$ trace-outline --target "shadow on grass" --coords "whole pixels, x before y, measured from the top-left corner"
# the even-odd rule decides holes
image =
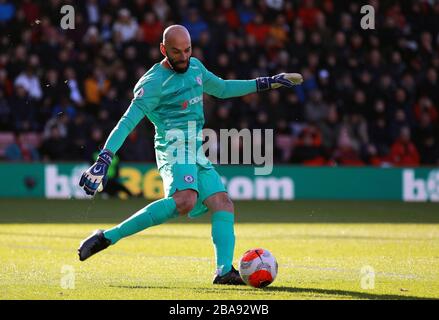
[[[364,292],[342,290],[330,289],[308,288],[300,288],[280,286],[271,286],[261,289],[254,289],[251,294],[263,296],[267,297],[267,293],[280,293],[285,292],[295,294],[303,294],[320,295],[315,299],[332,299],[336,298],[343,299],[347,298],[354,299],[383,300],[436,300],[433,298],[403,295],[379,294],[375,294]],[[190,288],[186,287],[164,286],[125,286],[111,285],[109,287],[127,289],[164,289],[169,290],[176,289],[191,290],[204,293],[220,293],[225,291],[240,292],[240,291],[248,293],[250,292],[251,288],[245,287],[245,288],[238,286],[232,286],[213,288],[200,288],[194,287]],[[291,300],[297,299],[296,297]]]
[[[380,294],[374,294],[367,292],[349,291],[343,290],[329,289],[307,288],[299,288],[280,286],[273,286],[262,289],[264,290],[262,291],[275,292],[304,293],[324,295],[333,295],[347,297],[355,299],[360,299],[383,300],[435,300],[432,298],[420,297],[414,296],[402,295]]]

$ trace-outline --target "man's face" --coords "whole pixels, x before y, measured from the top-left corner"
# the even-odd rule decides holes
[[[166,56],[167,60],[174,71],[178,73],[182,73],[186,72],[189,67],[189,61],[192,53],[192,49],[191,45],[190,38],[186,39],[182,37],[175,37],[171,39],[164,44],[161,44],[161,50],[162,54]]]
[[[170,65],[171,65],[174,71],[178,73],[182,73],[186,72],[189,67],[189,62],[192,51],[191,47],[190,46],[188,47],[183,49],[179,49],[175,47],[171,47],[170,49],[165,48],[166,56]]]

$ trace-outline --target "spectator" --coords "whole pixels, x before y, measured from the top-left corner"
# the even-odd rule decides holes
[[[101,102],[102,97],[106,94],[110,87],[111,83],[107,78],[103,70],[99,67],[95,67],[92,75],[85,80],[84,84],[86,101],[88,104],[88,111],[94,114],[97,114],[97,110]]]
[[[79,83],[78,83],[75,70],[72,68],[66,68],[64,72],[64,76],[66,80],[64,82],[68,87],[70,93],[69,94],[70,99],[78,106],[82,106],[84,103],[83,97],[79,88]]]
[[[90,27],[89,27],[83,39],[84,44],[86,45],[89,52],[92,52],[99,49],[101,45],[101,40],[99,31],[97,27],[93,26],[92,26]]]
[[[218,8],[216,6],[215,0],[206,0],[202,2],[201,12],[200,10],[200,12],[203,17],[205,17],[206,21],[206,22],[209,26],[213,23],[214,23],[215,18],[217,15]]]
[[[423,82],[421,86],[421,93],[431,99],[434,105],[439,105],[439,90],[436,89],[439,87],[438,77],[437,72],[435,68],[429,68],[425,76],[425,80]]]
[[[70,160],[70,149],[69,144],[67,139],[62,136],[59,130],[58,126],[54,125],[49,128],[49,136],[43,141],[40,152],[41,152],[44,161]]]
[[[103,13],[102,16],[102,18],[100,22],[100,36],[103,41],[109,41],[112,37],[113,33],[112,26],[113,19],[111,15],[107,13]]]
[[[104,135],[103,131],[100,127],[96,126],[95,126],[89,130],[90,134],[90,139],[87,139],[84,148],[84,154],[85,158],[92,159],[93,156],[96,151],[97,150],[101,150],[103,146],[104,140]]]
[[[305,105],[305,118],[308,122],[312,122],[317,123],[321,121],[327,117],[328,110],[328,106],[327,105],[322,99],[322,95],[320,91],[319,90],[315,90],[310,93],[310,99]]]
[[[326,161],[324,157],[324,152],[322,146],[321,136],[320,132],[317,127],[313,125],[309,125],[302,130],[299,135],[295,144],[291,161],[294,163],[301,163],[307,165],[324,165]]]
[[[106,110],[109,114],[110,120],[113,121],[118,121],[120,117],[120,113],[121,114],[125,111],[126,107],[117,98],[117,97],[122,95],[118,95],[118,91],[115,87],[111,87],[103,98],[101,104],[101,108],[102,110]],[[129,103],[129,101],[126,101],[125,104]]]
[[[69,93],[69,89],[67,85],[59,80],[59,74],[57,70],[53,68],[48,70],[45,77],[44,81],[43,92],[43,99],[41,107],[38,110],[38,119],[40,123],[45,123],[52,116],[53,110],[55,106],[60,100],[68,97]]]
[[[331,152],[335,149],[336,145],[337,139],[340,133],[340,129],[341,125],[340,125],[338,112],[335,104],[331,104],[328,109],[328,112],[326,117],[323,121],[319,122],[319,128],[322,134],[322,144],[325,149],[329,152]]]
[[[198,42],[202,33],[208,29],[208,26],[204,20],[200,18],[198,11],[198,10],[193,8],[189,10],[187,21],[186,19],[183,24],[188,30],[190,32],[192,41],[196,43]]]
[[[255,15],[255,10],[252,4],[252,0],[245,0],[239,4],[238,9],[238,13],[240,21],[240,23],[244,26],[245,26],[252,21]]]
[[[282,93],[279,91],[273,90],[268,93],[268,98],[267,105],[266,109],[269,116],[272,127],[275,127],[276,120],[281,119],[285,120],[288,122],[292,121],[290,114],[290,107],[286,105],[286,103],[282,96]]]
[[[70,122],[69,121],[69,117],[67,113],[59,113],[54,116],[46,122],[43,133],[43,137],[44,139],[48,139],[51,135],[52,128],[55,127],[57,128],[57,135],[58,135],[63,138],[67,138],[69,133],[68,131]]]
[[[246,32],[250,35],[254,36],[259,46],[263,46],[264,45],[266,40],[269,35],[270,30],[270,26],[264,22],[264,18],[263,15],[258,13],[254,17],[253,21],[246,25]]]
[[[10,1],[4,0],[0,0],[0,24],[2,23],[6,23],[12,19],[14,17],[16,8],[15,7]]]
[[[300,8],[298,12],[298,16],[301,20],[305,28],[310,29],[314,28],[316,24],[318,15],[322,14],[321,13],[319,9],[315,6],[314,0],[305,0]]]
[[[240,25],[240,21],[239,16],[237,11],[234,7],[231,0],[225,0],[221,1],[221,14],[225,16],[228,25],[230,29],[234,30],[238,29]]]
[[[282,163],[287,163],[291,157],[292,153],[293,143],[293,136],[290,127],[289,128],[288,123],[285,119],[281,119],[277,122],[276,126],[274,138],[274,147],[277,151],[273,153],[276,158],[275,161]]]
[[[13,109],[12,117],[14,130],[21,132],[29,131],[38,129],[38,124],[36,121],[36,110],[35,105],[32,99],[30,99],[29,95],[25,88],[19,84],[15,86],[15,95],[11,99],[11,105]]]
[[[411,140],[410,129],[409,127],[402,127],[400,133],[400,135],[398,139],[391,147],[390,155],[390,159],[393,165],[398,166],[418,166],[420,163],[420,157],[416,147]]]
[[[59,104],[55,105],[53,109],[52,116],[58,116],[62,114],[66,114],[70,121],[74,119],[76,114],[76,110],[75,108],[70,102],[68,98],[64,96],[60,100]]]
[[[11,126],[11,109],[9,103],[5,97],[4,98],[4,93],[1,89],[0,92],[0,131],[4,131],[13,129]]]
[[[286,19],[284,15],[279,14],[276,19],[274,23],[270,28],[270,34],[276,41],[276,47],[280,49],[284,47],[288,39],[288,36],[290,29],[286,21]]]
[[[9,161],[27,161],[25,162],[35,161],[39,160],[39,156],[38,152],[34,146],[28,144],[25,139],[23,135],[16,132],[14,134],[14,142],[7,146],[5,150],[5,159]]]
[[[165,0],[155,0],[152,5],[152,8],[155,13],[159,19],[162,23],[166,21],[167,21],[168,18],[170,14],[170,10],[171,10],[169,6],[166,2]]]
[[[75,117],[68,125],[67,131],[69,134],[69,139],[71,143],[71,151],[70,153],[73,159],[82,160],[86,160],[87,158],[85,151],[85,146],[90,138],[90,122],[87,118],[85,113],[81,111],[77,112]]]
[[[120,36],[122,42],[126,42],[130,41],[134,39],[138,29],[138,24],[135,18],[131,17],[131,14],[129,10],[123,7],[118,13],[118,18],[114,25],[113,30],[114,33]]]
[[[347,121],[345,125],[349,132],[353,146],[356,150],[360,150],[363,146],[369,142],[368,130],[367,123],[365,119],[360,113],[354,113],[346,117]]]
[[[20,86],[24,88],[27,92],[29,95],[29,97],[35,100],[40,100],[42,97],[42,91],[40,81],[38,77],[35,73],[35,69],[32,65],[28,65],[25,72],[20,73],[20,75],[16,78],[14,82],[15,86]]]
[[[86,0],[85,9],[86,9],[87,19],[88,23],[92,25],[97,25],[99,22],[101,17],[100,14],[100,10],[99,5],[97,0]]]
[[[385,164],[386,162],[385,158],[379,156],[378,151],[375,145],[371,143],[369,143],[363,148],[362,157],[362,159],[366,164],[376,166],[381,166]]]
[[[384,155],[388,154],[390,146],[393,140],[391,138],[391,132],[387,121],[385,117],[381,116],[372,122],[368,129],[369,133],[370,141],[376,146],[379,155]]]
[[[398,138],[402,127],[410,126],[409,122],[408,122],[406,114],[404,110],[402,109],[397,109],[393,118],[393,121],[390,122],[390,128],[391,140],[394,141]]]
[[[342,126],[340,130],[340,134],[339,135],[337,144],[337,148],[333,154],[333,159],[336,163],[340,165],[358,166],[364,164],[359,155],[358,151],[355,147],[353,140],[349,133],[349,128],[346,126]]]
[[[393,103],[390,105],[392,106],[389,111],[394,113],[397,110],[402,110],[407,114],[411,112],[410,108],[410,104],[408,100],[407,94],[404,89],[400,88],[397,88],[395,92],[395,98],[393,99]]]
[[[153,12],[147,12],[144,16],[144,21],[141,26],[141,27],[143,31],[143,40],[148,44],[152,46],[154,45],[158,45],[161,41],[162,34],[164,29],[162,22],[158,20]]]
[[[420,121],[422,113],[428,113],[430,116],[432,122],[436,122],[436,124],[439,120],[439,118],[438,109],[433,104],[430,98],[426,96],[422,96],[415,105],[414,107],[414,111],[415,115],[417,121]]]
[[[438,127],[432,122],[431,115],[428,111],[421,112],[419,124],[414,131],[414,141],[416,145],[420,155],[421,159],[421,164],[430,165],[438,165],[439,153],[439,145],[438,141],[439,133]]]
[[[12,83],[8,77],[7,72],[5,69],[0,69],[0,91],[4,93],[5,97],[9,97],[12,96],[13,92],[13,85]]]

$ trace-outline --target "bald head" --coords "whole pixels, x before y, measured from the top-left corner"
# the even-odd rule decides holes
[[[162,54],[166,57],[164,61],[167,61],[169,65],[175,72],[182,73],[186,72],[189,66],[189,60],[192,53],[191,43],[191,39],[190,35],[188,31],[184,26],[178,25],[172,25],[165,29],[163,36],[163,41],[160,45],[160,50]]]
[[[163,41],[162,39],[163,44],[178,42],[182,41],[191,42],[191,38],[189,33],[187,29],[184,26],[180,25],[171,25],[164,30],[163,35]]]

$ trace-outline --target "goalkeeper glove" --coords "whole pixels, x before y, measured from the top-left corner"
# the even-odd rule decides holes
[[[298,73],[283,73],[270,77],[262,77],[256,78],[257,90],[258,92],[265,91],[271,89],[275,89],[284,86],[290,88],[296,85],[300,85],[303,81],[302,75]]]
[[[107,172],[113,158],[113,154],[108,150],[105,149],[100,152],[97,160],[88,170],[83,173],[79,182],[79,185],[84,188],[86,194],[90,195],[94,195],[98,187],[101,192],[100,186],[102,182],[102,188],[106,186],[107,180]]]

